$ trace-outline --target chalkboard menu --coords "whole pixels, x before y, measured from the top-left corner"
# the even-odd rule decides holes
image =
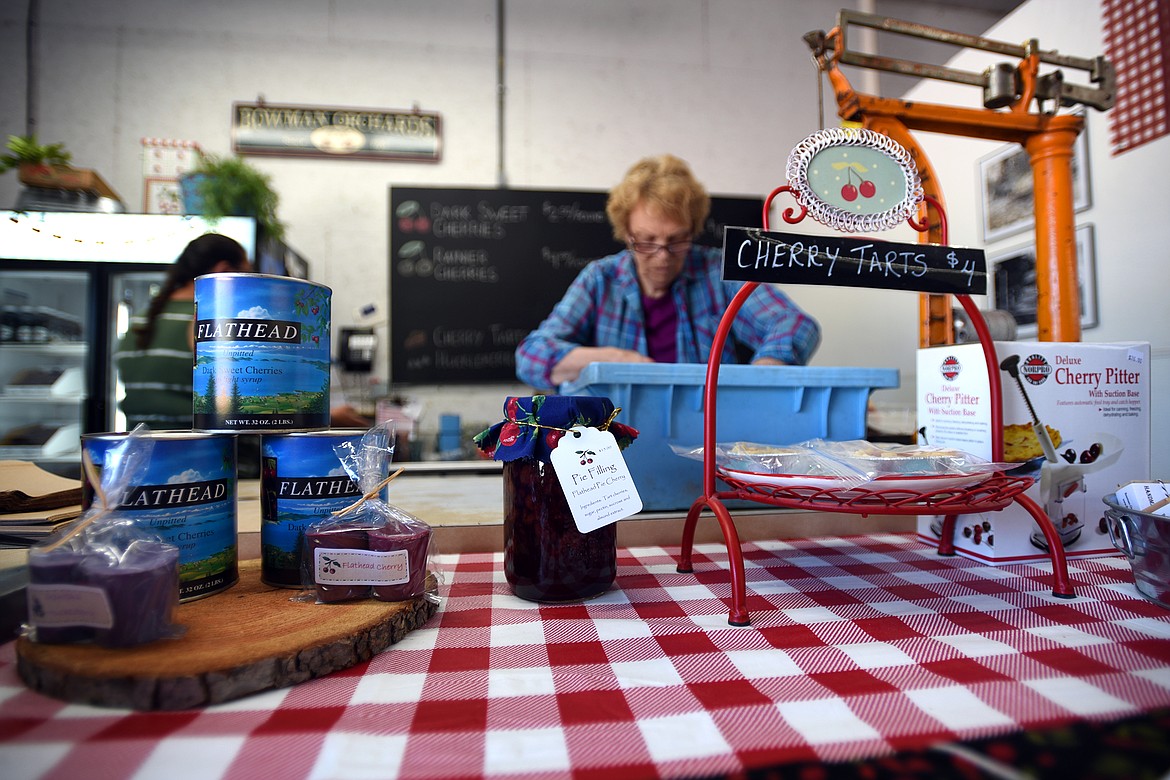
[[[621,250],[605,214],[606,192],[471,188],[395,187],[390,189],[390,380],[396,383],[467,383],[515,381],[514,351],[519,342],[548,315],[580,270],[590,261]],[[722,247],[724,226],[760,224],[763,198],[713,196],[711,214],[698,243]]]

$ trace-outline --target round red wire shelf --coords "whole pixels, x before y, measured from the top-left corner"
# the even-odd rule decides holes
[[[1018,477],[999,474],[975,484],[924,492],[901,489],[873,490],[862,487],[846,489],[828,489],[811,485],[770,486],[745,481],[717,470],[717,476],[733,490],[715,493],[717,498],[748,500],[786,508],[830,512],[846,512],[866,514],[887,514],[944,515],[999,511],[1011,504],[1016,496],[1027,490],[1034,482],[1033,477]]]

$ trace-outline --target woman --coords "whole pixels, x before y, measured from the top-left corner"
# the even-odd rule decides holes
[[[195,278],[205,274],[250,271],[246,250],[236,241],[224,235],[209,233],[192,240],[171,267],[159,291],[152,300],[145,314],[132,317],[129,330],[118,345],[113,357],[126,392],[120,407],[127,417],[127,429],[132,430],[138,423],[144,423],[152,429],[190,429],[192,424],[192,362],[194,347],[193,327]]]
[[[722,250],[693,245],[709,212],[710,198],[684,161],[669,154],[639,160],[610,194],[606,210],[616,239],[627,246],[624,251],[589,263],[575,280],[547,319],[521,342],[516,351],[517,378],[536,388],[551,388],[576,379],[583,368],[592,362],[706,363],[719,321],[741,283],[721,280]],[[820,343],[820,326],[774,286],[760,285],[739,311],[720,361],[736,363],[736,345],[750,351],[750,362],[759,365],[805,364]]]

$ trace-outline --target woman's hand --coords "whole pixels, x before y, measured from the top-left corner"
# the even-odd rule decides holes
[[[577,380],[581,371],[588,365],[597,362],[627,362],[650,363],[654,362],[651,358],[636,351],[613,347],[578,347],[565,354],[565,357],[552,369],[550,376],[557,385]]]

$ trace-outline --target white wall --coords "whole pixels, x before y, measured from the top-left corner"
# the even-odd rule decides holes
[[[437,164],[254,158],[255,166],[270,174],[282,198],[280,215],[289,225],[289,242],[313,263],[313,279],[334,288],[335,329],[349,325],[348,312],[365,302],[388,303],[388,187],[413,184],[492,186],[497,184],[496,1],[492,0],[336,0],[327,4],[314,0],[39,0],[32,110],[41,141],[65,141],[78,166],[98,169],[133,210],[141,204],[140,137],[155,136],[195,140],[211,153],[230,153],[230,106],[262,96],[270,102],[385,108],[421,107],[444,116],[443,160]],[[886,0],[839,2],[780,0],[506,0],[505,183],[515,187],[609,188],[639,156],[668,150],[687,158],[714,193],[762,195],[783,182],[784,159],[797,140],[818,129],[816,80],[802,34],[832,27],[841,7],[861,8],[945,28],[980,34],[996,17],[943,4]],[[826,335],[814,365],[899,366],[903,389],[878,393],[880,404],[913,404],[917,295],[795,286],[788,292],[822,322]],[[1121,280],[1105,282],[1118,261],[1152,264],[1156,251],[1104,251],[1115,242],[1138,244],[1139,220],[1107,220],[1095,205],[1102,329],[1086,332],[1086,341],[1148,337],[1164,350],[1167,334],[1144,336],[1151,320],[1123,296]],[[1034,35],[1064,51],[1091,56],[1102,52],[1096,2],[1075,0],[1076,14],[1056,0],[1033,0],[1005,22],[1004,39],[1015,42]],[[0,3],[0,136],[26,132],[25,2]],[[953,166],[943,139],[928,152],[946,183],[954,243],[978,244],[973,213],[973,162],[984,150],[957,149]],[[521,387],[409,388],[427,402],[429,414],[459,410],[466,420],[497,420],[503,395]],[[941,101],[979,100],[978,89],[941,84]],[[13,204],[19,183],[12,174],[0,177],[0,205]],[[1094,159],[1095,199],[1105,201],[1104,186],[1123,179],[1101,179]],[[1147,163],[1122,157],[1118,164],[1150,177]],[[1096,144],[1106,140],[1103,122],[1090,130]],[[387,374],[384,351],[375,373]],[[1153,278],[1165,279],[1165,270],[1149,267]],[[834,122],[831,95],[825,113]]]

